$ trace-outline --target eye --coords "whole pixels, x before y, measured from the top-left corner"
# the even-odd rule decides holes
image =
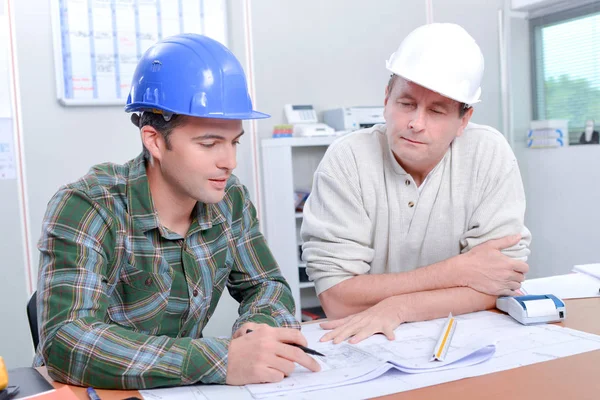
[[[442,111],[434,109],[431,109],[431,110],[433,113],[441,115],[444,114]]]
[[[200,143],[201,146],[205,148],[211,148],[215,146],[215,142],[211,142],[213,143]]]
[[[401,102],[399,103],[404,107],[413,107],[413,103]]]
[[[240,141],[239,140],[235,140],[234,142],[233,140],[233,145],[239,145],[240,143]]]

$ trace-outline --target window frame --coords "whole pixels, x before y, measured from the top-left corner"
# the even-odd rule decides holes
[[[600,0],[592,3],[543,16],[532,18],[529,22],[530,33],[531,61],[531,69],[532,115],[535,120],[540,120],[540,111],[538,107],[538,103],[545,104],[546,98],[544,81],[544,77],[537,73],[540,67],[538,61],[543,62],[543,48],[541,34],[541,28],[594,14],[600,13]],[[539,94],[542,94],[542,102],[539,101]],[[571,136],[571,131],[569,130],[569,136]]]

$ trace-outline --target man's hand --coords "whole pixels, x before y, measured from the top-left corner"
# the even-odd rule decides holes
[[[269,326],[266,324],[260,324],[252,322],[247,322],[240,326],[234,333],[232,337],[234,339],[236,339],[246,334],[248,330],[254,331],[258,329],[258,327],[263,326]]]
[[[288,328],[275,328],[262,324],[255,324],[250,328],[253,332],[241,335],[231,341],[228,353],[228,363],[226,383],[230,385],[242,385],[254,383],[265,383],[278,382],[293,372],[297,363],[310,370],[316,372],[320,370],[320,366],[317,361],[298,348],[289,345],[288,343],[294,343],[307,346],[306,340],[299,330]]]
[[[485,294],[497,296],[515,295],[517,290],[521,288],[521,284],[525,279],[525,275],[529,269],[528,264],[522,261],[513,259],[503,254],[501,250],[512,247],[521,241],[521,235],[514,235],[498,239],[488,241],[475,247],[468,252],[460,256],[462,258],[461,263],[466,267],[465,280],[466,286]]]
[[[319,325],[324,329],[334,329],[320,339],[322,342],[332,340],[335,345],[350,337],[352,337],[349,343],[355,344],[377,333],[383,333],[390,340],[395,340],[394,330],[403,322],[399,314],[399,308],[394,297],[383,300],[374,306],[373,306],[359,313],[337,320],[325,322]]]

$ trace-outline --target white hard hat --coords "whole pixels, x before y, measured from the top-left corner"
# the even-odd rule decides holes
[[[393,73],[426,88],[441,94],[446,97],[471,105],[480,101],[481,90],[480,85],[484,68],[484,60],[480,48],[472,37],[461,27],[455,24],[445,23],[432,23],[418,28],[411,32],[402,42],[397,51],[390,56],[386,63],[387,69]]]

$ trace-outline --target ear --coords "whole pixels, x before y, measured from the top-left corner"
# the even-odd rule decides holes
[[[388,102],[390,93],[389,86],[390,85],[386,85],[385,90],[384,106],[386,106]]]
[[[161,161],[163,153],[167,150],[165,141],[163,135],[154,128],[148,125],[146,125],[141,128],[141,138],[144,145],[151,155],[152,155],[153,159]]]
[[[474,111],[473,107],[470,107],[465,113],[461,119],[460,127],[456,136],[458,137],[461,136],[469,122],[472,116]]]

